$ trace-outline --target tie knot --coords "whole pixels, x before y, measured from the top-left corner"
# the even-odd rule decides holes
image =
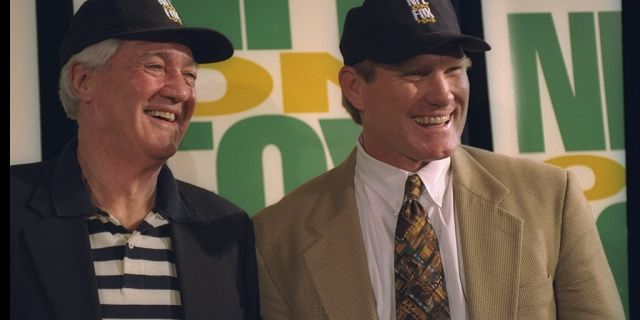
[[[418,200],[420,196],[422,187],[422,182],[420,178],[417,174],[410,175],[407,179],[405,187],[405,196],[407,199],[414,200]]]

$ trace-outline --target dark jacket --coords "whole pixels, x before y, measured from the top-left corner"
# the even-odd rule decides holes
[[[72,141],[65,149],[58,159],[32,164],[10,166],[10,309],[11,319],[27,320],[32,319],[88,320],[101,318],[95,273],[91,256],[86,217],[96,211],[84,185],[76,154],[76,142]],[[176,180],[167,166],[161,169],[158,179],[155,210],[171,220],[171,239],[175,255],[184,319],[259,319],[259,310],[253,231],[250,219],[244,211],[216,194],[190,184]]]

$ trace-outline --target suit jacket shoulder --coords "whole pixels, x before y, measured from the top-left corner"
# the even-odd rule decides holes
[[[509,156],[463,145],[453,156],[453,174],[454,180],[468,187],[482,197],[489,199],[505,191],[504,196],[499,205],[515,212],[532,212],[525,206],[533,198],[550,208],[560,208],[570,182],[577,182],[576,178],[568,171],[545,163],[528,159]]]
[[[199,214],[199,217],[205,221],[210,221],[237,214],[246,215],[245,211],[230,201],[215,193],[184,181],[176,180],[181,198],[189,207]]]
[[[540,179],[557,179],[564,180],[567,174],[566,170],[538,161],[525,158],[509,156],[469,146],[462,146],[454,156],[454,159],[461,157],[465,153],[480,164],[483,168],[506,184],[510,181],[515,181],[511,184],[518,184],[527,181],[536,181]]]
[[[34,195],[36,188],[44,178],[46,181],[49,177],[53,161],[47,161],[45,162],[40,162],[27,164],[23,164],[10,166],[10,212],[11,228],[12,232],[25,226],[35,222],[40,219],[37,215],[31,214],[34,212],[29,210],[24,210],[27,206],[30,198]]]
[[[313,230],[320,226],[314,223],[323,224],[332,220],[332,213],[327,210],[318,211],[313,209],[318,207],[321,201],[323,208],[328,205],[333,205],[334,212],[341,212],[340,208],[353,194],[353,174],[355,166],[355,152],[344,163],[304,183],[287,194],[278,202],[261,210],[252,218],[256,231],[256,238],[260,240],[259,246],[264,244],[270,247],[276,244],[272,241],[280,242],[284,246],[292,245],[301,251],[306,248],[305,243],[315,241],[309,235],[316,234]],[[302,240],[293,244],[288,240],[294,238],[298,238]]]

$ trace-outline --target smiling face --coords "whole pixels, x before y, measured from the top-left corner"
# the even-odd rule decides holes
[[[422,54],[396,65],[386,65],[374,64],[374,78],[367,82],[361,79],[351,67],[344,67],[341,73],[341,82],[347,82],[346,86],[341,83],[345,94],[360,112],[363,127],[362,136],[364,149],[376,159],[405,170],[414,172],[431,161],[448,157],[454,152],[459,143],[466,119],[469,93],[469,84],[466,71],[471,62],[458,49],[441,54]]]
[[[151,160],[163,162],[174,154],[189,125],[196,104],[195,83],[197,66],[193,59],[190,49],[182,44],[139,41],[122,41],[121,45],[105,67],[99,70],[84,70],[81,65],[73,72],[80,102],[78,121],[79,127],[79,141],[88,143],[104,150],[112,155],[117,155],[135,161]]]

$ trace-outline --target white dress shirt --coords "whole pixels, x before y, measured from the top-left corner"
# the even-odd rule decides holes
[[[377,304],[377,313],[380,320],[395,319],[395,285],[394,262],[395,231],[398,215],[403,202],[405,184],[407,177],[413,173],[392,166],[375,159],[366,153],[358,142],[354,183],[356,199],[372,285]],[[431,162],[417,172],[426,187],[419,200],[425,210],[438,238],[444,271],[452,320],[468,320],[468,314],[462,284],[464,279],[460,268],[459,249],[456,233],[455,213],[453,204],[450,163],[451,158]]]

